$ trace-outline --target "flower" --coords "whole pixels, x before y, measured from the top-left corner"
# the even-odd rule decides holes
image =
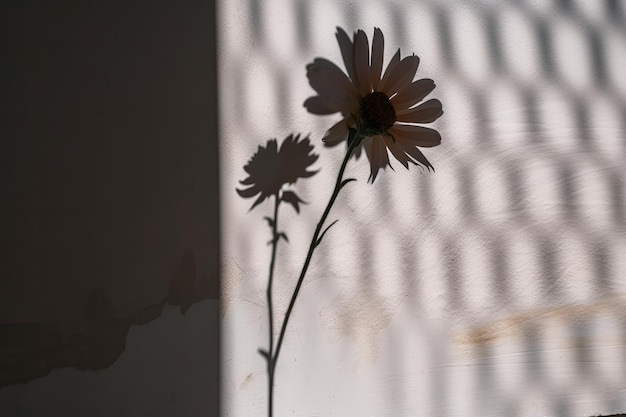
[[[277,195],[284,184],[293,184],[300,178],[307,178],[317,173],[317,171],[307,171],[308,167],[318,159],[319,155],[311,153],[313,149],[308,136],[300,141],[300,135],[294,136],[293,134],[284,139],[279,151],[276,139],[268,140],[266,147],[259,146],[257,151],[243,169],[250,175],[240,184],[250,187],[240,190],[236,190],[241,197],[248,198],[261,194],[251,207],[251,210],[271,195]],[[298,211],[298,203],[302,201],[292,192],[285,192],[282,199],[292,204]]]
[[[357,129],[364,138],[361,143],[370,162],[371,171],[370,180],[374,181],[379,170],[390,164],[387,149],[407,170],[410,162],[431,169],[432,165],[417,147],[432,147],[440,144],[441,136],[436,130],[417,125],[434,121],[443,114],[441,102],[435,98],[417,105],[436,87],[432,79],[413,80],[420,60],[414,55],[400,59],[400,49],[394,54],[383,74],[384,37],[380,29],[375,28],[372,42],[371,61],[367,35],[361,30],[355,33],[352,42],[342,28],[337,28],[337,39],[348,75],[333,63],[320,57],[306,67],[310,85],[319,95],[307,98],[304,105],[310,113],[325,115],[340,112],[343,118],[329,129],[323,139],[326,146],[334,146],[347,139],[350,129]],[[357,149],[357,158],[361,152]]]

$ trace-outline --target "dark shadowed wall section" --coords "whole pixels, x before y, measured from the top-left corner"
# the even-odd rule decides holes
[[[0,73],[2,150],[0,156],[2,262],[0,266],[0,415],[195,415],[217,415],[219,408],[219,243],[215,7],[212,1],[30,1],[1,2],[2,62]]]

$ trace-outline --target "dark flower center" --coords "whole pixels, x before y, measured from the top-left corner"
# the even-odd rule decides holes
[[[366,128],[380,131],[384,131],[392,127],[396,120],[396,114],[393,105],[388,97],[384,93],[376,91],[369,94],[362,99],[360,106],[362,117]]]

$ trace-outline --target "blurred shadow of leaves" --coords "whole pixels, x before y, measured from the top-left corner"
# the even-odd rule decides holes
[[[259,146],[257,151],[243,168],[249,176],[240,182],[245,188],[236,190],[242,198],[251,198],[259,194],[259,196],[250,209],[251,210],[270,196],[279,194],[283,185],[295,183],[299,178],[307,178],[315,175],[319,170],[309,172],[308,168],[318,159],[319,155],[313,153],[314,147],[311,143],[308,136],[300,140],[300,136],[291,134],[284,140],[279,149],[276,139],[269,140],[265,146]],[[298,213],[299,211],[299,204],[304,202],[292,191],[283,191],[281,200],[291,204]]]

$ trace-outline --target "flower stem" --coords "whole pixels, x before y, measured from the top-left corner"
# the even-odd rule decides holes
[[[270,372],[273,380],[275,373],[275,368],[280,353],[286,330],[292,311],[313,254],[315,249],[319,243],[320,233],[331,209],[340,191],[345,184],[343,180],[344,172],[351,155],[358,145],[362,138],[359,133],[351,128],[348,140],[349,146],[339,171],[334,190],[324,212],[323,213],[313,235],[305,261],[296,286],[292,296],[282,324],[279,336],[273,356],[270,356],[271,360],[269,361],[271,368]]]
[[[272,220],[272,252],[269,273],[267,291],[267,295],[269,327],[269,349],[266,357],[268,369],[268,416],[272,417],[273,413],[273,396],[274,376],[273,353],[274,328],[273,311],[273,299],[272,295],[273,279],[276,253],[279,237],[277,232],[278,212],[280,201],[279,193],[275,193],[275,199],[274,216]]]

